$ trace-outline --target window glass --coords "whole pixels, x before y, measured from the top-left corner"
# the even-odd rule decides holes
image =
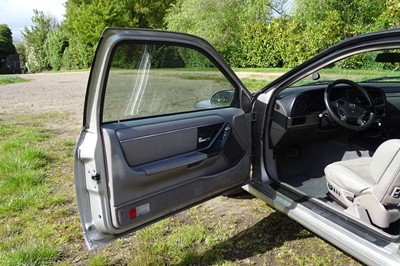
[[[357,82],[371,82],[369,83],[378,82],[400,82],[400,52],[397,48],[392,50],[386,50],[370,51],[356,54],[342,59],[319,70],[318,69],[319,77],[310,75],[295,83],[291,87],[314,85],[323,84],[328,84],[333,81],[339,79],[348,79]]]
[[[233,92],[234,87],[206,56],[196,50],[185,47],[151,44],[125,43],[118,46],[114,53],[109,71],[104,101],[103,116],[103,122],[115,121],[136,118],[214,108],[226,107],[231,105],[233,97],[227,100],[219,101],[214,99],[209,101],[216,92],[223,91]]]

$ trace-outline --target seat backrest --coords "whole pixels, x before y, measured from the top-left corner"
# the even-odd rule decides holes
[[[400,139],[391,139],[381,144],[374,154],[369,168],[372,178],[375,180],[376,184],[372,189],[373,194],[378,200],[382,204],[386,206],[393,207],[400,205]]]

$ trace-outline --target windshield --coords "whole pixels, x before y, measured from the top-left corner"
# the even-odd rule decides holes
[[[323,84],[328,84],[332,81],[339,79],[348,79],[356,82],[367,83],[393,83],[400,82],[400,57],[396,50],[390,51],[386,50],[384,51],[376,51],[357,54],[341,60],[318,71],[319,76],[316,80],[316,75],[310,75],[292,85],[292,87]]]

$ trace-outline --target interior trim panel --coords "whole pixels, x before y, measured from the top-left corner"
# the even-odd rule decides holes
[[[246,180],[250,167],[250,157],[251,153],[250,142],[250,113],[244,113],[241,109],[232,107],[222,109],[193,113],[193,117],[187,117],[180,119],[170,115],[169,120],[148,123],[148,119],[141,125],[136,121],[132,123],[107,123],[102,126],[102,132],[107,168],[107,180],[109,188],[112,220],[115,228],[123,228],[138,225],[151,216],[156,216],[177,210],[175,197],[183,206],[193,201],[195,197],[202,195],[210,196],[222,190],[242,184]],[[136,209],[140,210],[140,217],[131,218],[129,213]]]

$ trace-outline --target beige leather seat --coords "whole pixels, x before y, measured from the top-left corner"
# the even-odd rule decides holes
[[[347,207],[346,212],[366,222],[370,222],[382,228],[387,228],[393,222],[400,218],[400,139],[393,139],[385,142],[379,146],[372,158],[362,158],[332,163],[325,168],[328,189],[329,193]]]

